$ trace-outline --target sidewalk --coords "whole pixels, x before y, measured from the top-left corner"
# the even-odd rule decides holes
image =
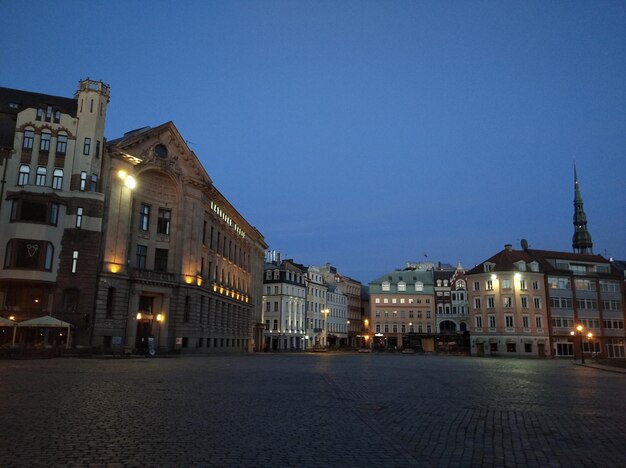
[[[583,363],[579,360],[575,360],[571,362],[575,365],[587,367],[617,373],[626,374],[626,368],[614,366],[606,365],[587,360]]]

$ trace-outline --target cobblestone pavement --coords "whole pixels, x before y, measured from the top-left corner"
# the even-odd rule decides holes
[[[293,466],[390,467],[413,466],[500,466],[515,467],[626,466],[626,375],[573,365],[568,361],[547,361],[375,354],[346,355],[316,354],[183,357],[175,359],[62,359],[0,362],[0,467],[25,466],[250,466],[273,467]]]

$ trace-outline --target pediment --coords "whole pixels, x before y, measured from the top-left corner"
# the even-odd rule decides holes
[[[139,170],[156,167],[169,173],[177,178],[195,181],[196,183],[209,185],[213,183],[193,151],[191,151],[173,123],[169,122],[158,127],[141,129],[127,133],[124,137],[109,143],[109,152],[127,160]]]

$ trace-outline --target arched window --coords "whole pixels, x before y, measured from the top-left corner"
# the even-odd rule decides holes
[[[30,167],[28,165],[22,164],[20,167],[19,172],[18,181],[17,185],[23,186],[28,184],[29,180]]]
[[[45,186],[46,184],[46,179],[47,171],[46,167],[39,166],[37,169],[36,175],[36,179],[35,184],[39,186]]]
[[[59,134],[57,137],[56,152],[58,154],[65,154],[67,149],[67,143],[68,139],[67,135],[63,134]]]
[[[41,134],[40,147],[40,151],[44,152],[48,152],[50,150],[51,134],[49,131],[43,131]]]
[[[55,168],[53,172],[52,188],[55,189],[60,190],[62,189],[63,179],[63,169],[57,168]]]
[[[34,139],[34,131],[31,129],[26,129],[25,131],[24,129],[23,149],[32,150]]]

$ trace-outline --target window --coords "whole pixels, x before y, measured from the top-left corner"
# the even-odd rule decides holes
[[[491,280],[487,280],[486,283],[486,289],[489,290],[493,290],[493,281]]]
[[[398,291],[406,291],[406,283],[401,281],[401,282],[398,283],[397,288],[398,286]]]
[[[169,235],[170,231],[171,210],[167,210],[165,209],[159,208],[158,212],[157,231],[158,234]]]
[[[539,290],[540,288],[540,284],[538,280],[533,280],[532,282],[532,286],[533,290]]]
[[[57,137],[56,154],[65,154],[67,149],[67,143],[68,139],[66,135],[58,135]]]
[[[39,166],[37,169],[36,174],[36,179],[35,184],[39,186],[45,186],[46,184],[46,179],[47,171],[46,167]]]
[[[115,291],[116,291],[114,287],[109,287],[107,291],[106,310],[106,317],[108,317],[109,318],[113,316],[113,308],[115,295]]]
[[[512,306],[512,298],[509,296],[505,296],[503,299],[503,303],[504,307],[509,308],[513,307]]]
[[[167,272],[168,255],[168,251],[169,250],[165,249],[155,248],[154,269],[156,271],[163,272]]]
[[[146,268],[147,246],[143,245],[137,245],[136,258],[136,267],[140,269],[144,269]]]
[[[427,326],[427,333],[432,333],[432,327],[429,323]]]
[[[390,289],[390,282],[386,281],[382,283],[382,291],[389,291]]]
[[[420,292],[423,291],[424,285],[422,282],[416,282],[415,285],[415,290],[416,292]]]
[[[32,150],[34,141],[34,131],[32,130],[25,130],[24,133],[23,145],[22,148],[28,150]]]
[[[146,204],[142,203],[140,207],[139,222],[139,226],[140,230],[144,231],[148,231],[149,229],[149,222],[150,206]]]
[[[541,309],[541,298],[539,297],[535,297],[534,300],[534,305],[536,309]]]
[[[14,199],[12,203],[10,218],[11,222],[22,221],[46,224],[56,225],[58,220],[59,205],[41,198],[23,198],[19,199]]]
[[[60,121],[61,115],[60,111],[56,110],[54,114],[54,121],[55,123],[59,123]]]
[[[520,289],[525,290],[527,289],[527,284],[525,279],[520,279]]]
[[[205,247],[206,245],[206,239],[207,225],[207,221],[204,221],[203,224],[202,241],[202,243]]]
[[[184,311],[183,322],[188,323],[190,320],[190,307],[191,309],[190,302],[190,296],[185,296],[184,305]]]
[[[100,157],[100,141],[98,140],[97,139],[96,144],[95,157],[98,158]]]
[[[510,289],[510,280],[508,279],[503,279],[502,282],[502,288],[506,289]]]
[[[490,308],[495,308],[495,299],[493,296],[489,296],[488,298],[487,296],[487,307]]]
[[[91,138],[84,138],[83,153],[83,155],[87,155],[87,157],[90,153],[91,142]]]
[[[505,318],[505,326],[508,328],[512,328],[514,325],[513,316],[511,315],[506,315]]]
[[[85,171],[82,171],[80,175],[80,189],[81,191],[85,191],[86,188],[87,174]]]
[[[528,297],[526,296],[521,296],[521,307],[524,308],[528,308]]]
[[[51,133],[45,131],[41,133],[40,147],[40,151],[44,152],[48,152],[50,148],[51,137]]]
[[[540,316],[536,316],[536,327],[537,329],[541,329],[543,328],[542,323],[542,317]]]
[[[50,203],[49,220],[49,224],[56,226],[58,222],[59,204],[57,203]]]
[[[48,105],[46,108],[46,121],[50,121],[52,117],[52,106]]]
[[[63,179],[63,170],[58,168],[55,168],[53,172],[52,188],[55,189],[60,190],[62,189]]]
[[[76,221],[75,226],[76,228],[80,228],[82,226],[83,208],[78,206],[76,216]]]
[[[494,315],[490,315],[488,318],[489,322],[489,327],[491,328],[495,328],[496,326],[496,318]]]
[[[7,244],[5,255],[5,260],[4,267],[22,269],[51,271],[54,252],[54,248],[51,243],[42,241],[25,239],[11,239]]]
[[[549,276],[548,279],[548,287],[552,289],[570,289],[571,287],[570,281],[569,278],[565,277],[557,277]]]
[[[26,185],[28,184],[29,180],[30,167],[27,165],[22,164],[19,170],[18,181],[17,185],[21,186]]]
[[[91,176],[90,191],[95,192],[97,189],[97,184],[98,178],[96,174],[92,174]]]
[[[72,256],[71,272],[74,273],[76,273],[77,269],[77,265],[79,252],[77,251],[73,251]]]
[[[619,283],[615,281],[600,280],[599,283],[600,287],[600,291],[605,292],[619,292]]]
[[[478,315],[476,316],[475,317],[475,322],[476,328],[481,329],[482,327],[482,316]]]
[[[36,120],[41,121],[43,118],[43,109],[40,107],[39,107],[36,112]]]
[[[476,280],[473,284],[473,290],[475,291],[479,291],[480,289],[480,283],[477,281]]]

